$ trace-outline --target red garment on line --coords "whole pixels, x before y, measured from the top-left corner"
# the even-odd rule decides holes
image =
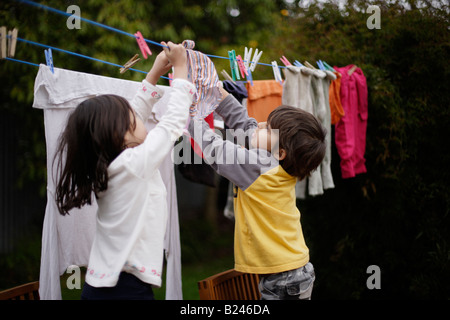
[[[362,70],[358,67],[349,77],[348,72],[354,65],[349,65],[341,68],[335,66],[334,69],[342,75],[341,79],[340,98],[345,115],[335,125],[335,141],[337,149],[341,159],[341,170],[342,178],[348,178],[355,177],[355,175],[367,172],[365,164],[365,158],[366,134],[368,114],[368,92],[366,80]]]
[[[195,153],[203,158],[203,154],[201,149],[195,141],[194,141],[192,137],[190,139],[191,145]],[[214,115],[215,114],[211,113],[206,117],[203,119],[209,124],[210,128],[214,130]]]

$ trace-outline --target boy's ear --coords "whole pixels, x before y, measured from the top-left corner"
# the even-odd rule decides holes
[[[283,149],[279,149],[277,153],[274,155],[276,159],[280,161],[281,160],[283,160],[286,156],[286,151]]]

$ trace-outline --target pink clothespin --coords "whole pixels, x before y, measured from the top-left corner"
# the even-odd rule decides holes
[[[293,65],[287,60],[287,58],[285,56],[281,56],[283,57],[279,59],[285,64],[285,66]]]
[[[145,40],[140,31],[137,31],[134,35],[136,36],[136,40],[143,55],[146,60],[147,58],[147,54],[150,55],[152,55],[152,53],[145,41]]]
[[[236,58],[238,65],[239,69],[241,73],[242,78],[245,78],[246,74],[248,77],[248,73],[241,56],[239,54]]]

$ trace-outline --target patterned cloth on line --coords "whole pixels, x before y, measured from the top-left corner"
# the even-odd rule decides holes
[[[221,95],[220,88],[222,87],[222,83],[219,79],[213,63],[206,55],[198,51],[192,50],[195,46],[195,42],[191,40],[185,40],[182,44],[187,49],[188,63],[188,78],[195,86],[197,90],[197,93],[194,98],[190,111],[190,115],[195,118],[204,118],[213,112],[221,101]]]

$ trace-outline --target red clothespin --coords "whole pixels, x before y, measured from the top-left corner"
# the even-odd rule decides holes
[[[140,31],[137,31],[134,35],[136,36],[136,40],[138,44],[144,58],[147,59],[147,54],[150,55],[152,55],[152,53],[150,49],[146,43],[145,40]]]
[[[242,78],[245,78],[246,75],[248,75],[248,73],[241,56],[239,54],[236,58],[238,65],[239,69],[241,73]]]
[[[279,59],[285,64],[285,66],[293,65],[287,60],[287,58],[285,56],[281,56],[283,57]]]

